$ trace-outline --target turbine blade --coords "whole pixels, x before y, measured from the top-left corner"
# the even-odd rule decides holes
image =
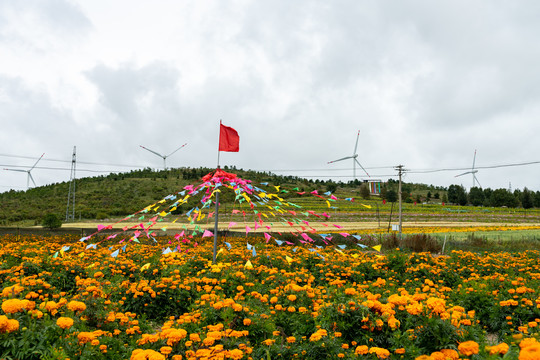
[[[475,167],[475,165],[476,151],[478,150],[475,149],[473,160],[472,169],[473,171]]]
[[[367,172],[359,162],[357,159],[354,159],[355,162],[358,163],[358,164],[364,171],[367,175],[369,178],[370,176]]]
[[[464,175],[472,173],[472,171],[468,171],[466,172],[465,172],[461,174],[455,176],[455,177],[459,177]]]
[[[357,136],[356,142],[354,150],[353,155],[355,155],[357,151],[358,144],[360,131],[358,131]]]
[[[15,169],[5,168],[2,170],[12,171],[23,172],[27,172],[27,170]]]
[[[140,146],[140,147],[160,157],[164,158],[164,156],[156,152],[141,145]]]
[[[184,144],[172,152],[165,157],[168,157],[170,156],[182,148],[188,144],[186,143]]]
[[[478,184],[481,189],[482,187],[475,174],[473,172],[473,178],[475,179]]]
[[[42,158],[45,154],[44,152],[41,156],[36,162],[29,170],[30,171],[35,168],[35,167],[37,164]]]
[[[355,160],[357,159],[353,158],[353,180],[356,180],[356,164]]]
[[[335,160],[328,162],[328,164],[344,160],[348,159],[353,158],[353,156],[349,156],[347,157],[346,157]]]
[[[28,172],[28,176],[34,185],[34,187],[38,187],[37,186],[29,170]]]

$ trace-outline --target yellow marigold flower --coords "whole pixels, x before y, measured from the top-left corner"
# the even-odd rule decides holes
[[[476,354],[478,354],[479,350],[479,344],[474,341],[467,341],[460,344],[459,343],[458,349],[460,353],[464,355],[469,356]]]
[[[4,313],[9,314],[16,313],[23,310],[25,308],[24,305],[25,304],[18,299],[8,299],[3,302],[1,307],[4,312]]]
[[[56,323],[60,328],[64,329],[68,329],[72,327],[74,323],[74,321],[72,318],[66,317],[59,317],[56,322]]]
[[[263,344],[269,346],[271,346],[274,342],[275,344],[275,340],[273,339],[267,339],[263,341]]]

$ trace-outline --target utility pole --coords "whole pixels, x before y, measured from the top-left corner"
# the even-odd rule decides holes
[[[72,157],[70,180],[69,187],[67,204],[65,221],[68,222],[70,219],[75,222],[75,199],[76,177],[76,146],[74,146]],[[71,214],[70,211],[70,203],[71,205]]]
[[[404,171],[403,166],[404,165],[399,165],[395,168],[398,170],[399,179],[398,190],[399,210],[399,235],[400,241],[402,238],[402,175]]]

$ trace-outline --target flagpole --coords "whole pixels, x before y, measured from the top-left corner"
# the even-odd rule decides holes
[[[216,264],[217,252],[217,246],[218,228],[219,206],[219,190],[214,193],[216,194],[215,203],[216,203],[215,210],[215,216],[214,233],[213,254],[213,264]],[[217,169],[221,168],[220,167],[219,163],[220,157],[220,153],[219,149],[221,130],[221,118],[220,120],[220,134],[218,138],[218,150],[217,165]]]

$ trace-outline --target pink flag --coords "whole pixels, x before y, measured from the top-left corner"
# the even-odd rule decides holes
[[[234,222],[230,222],[228,226],[228,230],[229,229],[233,226],[237,225],[238,224]]]
[[[246,226],[246,234],[248,234],[252,229],[248,226]]]
[[[266,243],[268,243],[271,238],[271,234],[270,236],[269,234],[265,232],[264,235],[266,239]]]
[[[207,230],[205,230],[202,236],[202,238],[206,237],[210,237],[214,235],[211,231]]]

